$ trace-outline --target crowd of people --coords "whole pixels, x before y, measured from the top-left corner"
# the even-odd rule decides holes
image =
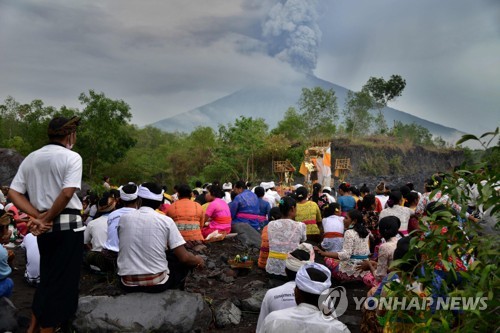
[[[382,181],[372,191],[365,185],[359,188],[343,182],[334,190],[316,183],[309,188],[299,184],[285,190],[277,186],[273,181],[263,182],[256,186],[242,180],[206,183],[196,182],[193,188],[186,184],[176,185],[172,192],[156,183],[127,183],[114,187],[109,176],[103,178],[106,192],[99,196],[89,191],[82,199],[76,195],[81,187],[82,165],[80,156],[70,150],[75,142],[79,119],[57,117],[49,123],[49,144],[29,155],[23,162],[10,186],[2,188],[0,207],[0,267],[0,296],[9,297],[15,287],[9,277],[13,255],[9,248],[19,243],[27,250],[26,283],[37,288],[33,303],[33,315],[29,333],[41,329],[49,332],[67,321],[76,310],[81,263],[93,271],[117,276],[120,286],[127,292],[161,292],[167,289],[184,289],[186,276],[194,269],[204,269],[205,261],[198,253],[206,246],[204,241],[218,234],[223,239],[237,223],[246,224],[262,239],[258,264],[270,277],[284,283],[268,291],[262,305],[257,328],[257,332],[279,332],[306,331],[339,332],[348,331],[347,327],[335,318],[325,321],[319,308],[319,295],[335,284],[347,281],[362,281],[371,295],[381,291],[390,270],[391,262],[407,250],[408,239],[417,235],[422,226],[418,219],[439,202],[461,210],[444,194],[430,195],[440,186],[441,178],[435,175],[426,182],[424,194],[417,192],[412,183],[391,189]],[[469,262],[453,262],[466,271]],[[475,221],[473,215],[466,216]]]

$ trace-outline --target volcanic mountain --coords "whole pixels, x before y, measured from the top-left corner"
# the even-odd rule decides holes
[[[226,125],[241,116],[264,119],[271,129],[282,119],[286,110],[290,107],[296,107],[303,88],[321,87],[325,89],[333,89],[337,97],[337,102],[339,110],[343,109],[348,89],[333,83],[323,80],[311,75],[306,75],[303,80],[278,86],[270,86],[265,84],[243,88],[233,93],[194,109],[159,121],[151,125],[169,132],[189,132],[199,126],[207,126],[217,129],[220,124]],[[390,128],[395,120],[407,124],[415,123],[428,129],[433,135],[438,136],[449,142],[454,142],[464,134],[456,129],[444,126],[386,106],[382,111]],[[343,122],[341,110],[339,112],[339,123]]]

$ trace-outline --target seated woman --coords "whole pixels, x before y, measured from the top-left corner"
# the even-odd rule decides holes
[[[220,232],[231,233],[231,213],[228,204],[223,200],[224,194],[223,190],[217,185],[212,185],[208,187],[208,191],[205,196],[208,205],[205,212],[205,217],[206,225],[202,230],[203,237],[207,237],[211,233],[217,230]]]
[[[336,201],[340,204],[341,208],[342,216],[344,216],[350,211],[356,208],[356,201],[352,195],[350,195],[350,185],[347,183],[343,183],[339,185],[339,196]]]
[[[320,228],[319,230],[318,223],[322,222],[321,212],[318,205],[315,202],[307,200],[308,196],[308,191],[306,187],[301,186],[295,192],[297,200],[297,203],[295,220],[306,224],[307,236],[309,240],[313,240],[319,242]]]
[[[370,232],[370,253],[372,253],[375,260],[378,255],[378,248],[382,238],[379,231],[379,214],[376,210],[377,205],[375,196],[372,194],[366,194],[363,199],[358,202],[359,209],[361,212],[365,221],[365,225]]]
[[[324,212],[324,216],[322,223],[324,231],[323,239],[321,245],[324,250],[328,252],[337,252],[342,250],[343,243],[344,237],[344,217],[341,216],[340,205],[336,203],[332,203],[325,207]]]
[[[400,224],[399,218],[392,216],[388,216],[380,219],[379,225],[380,233],[386,242],[381,244],[379,249],[378,262],[367,260],[362,262],[357,268],[361,271],[369,270],[370,272],[364,276],[363,280],[365,284],[372,287],[376,287],[388,273],[388,268],[393,260],[393,256],[399,238],[397,237]]]
[[[260,252],[258,260],[258,267],[262,269],[266,268],[267,261],[269,253],[269,247],[268,230],[267,226],[263,228],[261,238],[261,245]],[[279,207],[272,207],[269,213],[268,221],[272,221],[277,220],[283,218]]]
[[[295,200],[290,197],[283,197],[279,203],[279,208],[282,214],[282,218],[277,220],[271,221],[269,223],[265,228],[267,232],[263,233],[262,238],[267,235],[269,244],[269,253],[265,269],[268,274],[285,277],[285,262],[287,258],[287,254],[297,248],[300,243],[306,240],[306,227],[304,223],[293,221],[296,215],[297,205]]]
[[[410,217],[414,213],[409,207],[402,206],[403,202],[403,197],[400,191],[394,190],[389,193],[389,198],[386,204],[386,208],[384,208],[380,214],[380,219],[389,216],[394,216],[398,217],[401,223],[400,230],[399,230],[404,236],[408,235],[408,225]]]
[[[188,185],[183,184],[178,186],[178,200],[173,203],[169,208],[167,212],[167,216],[173,219],[178,229],[189,247],[199,244],[204,240],[201,230],[204,224],[204,215],[200,204],[191,200],[192,192]]]
[[[364,260],[368,259],[370,253],[369,248],[369,232],[365,225],[362,214],[357,210],[351,210],[345,217],[344,222],[348,227],[344,234],[343,251],[335,252],[327,252],[315,247],[315,250],[321,255],[325,257],[325,264],[332,272],[332,279],[340,281],[352,281],[357,280],[361,281],[368,272],[356,270],[356,266]]]

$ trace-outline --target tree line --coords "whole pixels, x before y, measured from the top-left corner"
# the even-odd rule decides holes
[[[219,125],[218,130],[207,127],[198,127],[190,133],[166,132],[151,126],[140,128],[131,123],[132,114],[129,106],[124,100],[114,100],[92,90],[78,96],[83,109],[47,106],[39,99],[23,105],[10,96],[0,106],[0,146],[15,149],[24,156],[47,143],[46,129],[51,118],[57,115],[68,116],[79,115],[82,120],[74,150],[82,156],[84,164],[84,180],[92,184],[100,184],[103,176],[111,176],[115,183],[151,180],[170,185],[180,182],[194,183],[196,179],[211,181],[215,179],[222,181],[238,179],[260,179],[272,177],[272,161],[288,159],[298,168],[303,158],[304,150],[316,139],[331,139],[335,136],[347,136],[357,138],[372,135],[389,136],[419,145],[444,146],[444,141],[433,137],[429,131],[420,125],[396,123],[390,130],[385,122],[382,110],[389,102],[401,95],[406,83],[398,74],[386,81],[382,78],[370,78],[359,92],[349,92],[343,111],[344,122],[339,124],[339,110],[334,90],[327,90],[320,87],[304,88],[297,104],[298,108],[290,107],[274,129],[270,129],[264,119],[241,116],[233,122]]]

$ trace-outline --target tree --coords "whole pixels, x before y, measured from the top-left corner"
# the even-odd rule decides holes
[[[132,116],[129,105],[122,100],[113,100],[105,96],[104,93],[96,93],[90,89],[88,95],[83,93],[79,96],[79,100],[85,107],[81,113],[82,125],[77,138],[78,150],[82,156],[85,170],[88,178],[91,179],[94,175],[94,171],[104,164],[117,162],[124,157],[129,149],[134,146],[136,142],[131,135],[133,129],[129,122]]]
[[[253,179],[255,167],[254,163],[256,154],[258,150],[263,148],[267,136],[268,126],[262,118],[254,119],[251,117],[240,116],[240,118],[235,120],[234,124],[229,123],[227,126],[223,125],[219,126],[219,133],[220,145],[216,152],[215,162],[219,163],[227,169],[231,165],[232,173],[237,178],[243,178],[248,180]]]
[[[387,82],[382,78],[370,77],[366,84],[362,88],[363,91],[370,95],[373,100],[373,104],[378,111],[378,114],[375,119],[377,130],[380,134],[386,133],[388,128],[384,117],[382,113],[382,109],[387,106],[388,102],[400,96],[406,85],[406,81],[399,75],[391,75],[391,77]]]
[[[272,130],[270,134],[277,135],[283,135],[289,140],[293,142],[300,142],[304,140],[307,136],[308,125],[304,117],[299,114],[295,108],[289,107],[285,113],[283,119],[277,123],[277,127]]]
[[[344,110],[343,109],[345,127],[347,132],[350,132],[351,138],[357,135],[364,134],[368,134],[374,118],[368,111],[373,107],[373,102],[371,96],[365,91],[356,92],[348,91],[347,97]]]
[[[433,137],[429,130],[422,126],[415,123],[408,124],[404,124],[400,121],[396,121],[391,131],[391,135],[398,138],[402,140],[406,140],[416,145],[434,146]]]
[[[338,113],[337,98],[333,89],[326,90],[320,87],[316,87],[311,89],[303,87],[301,96],[298,102],[299,107],[307,127],[306,133],[310,137],[315,136],[320,137],[324,136],[331,137],[335,132],[335,122],[338,117]]]

